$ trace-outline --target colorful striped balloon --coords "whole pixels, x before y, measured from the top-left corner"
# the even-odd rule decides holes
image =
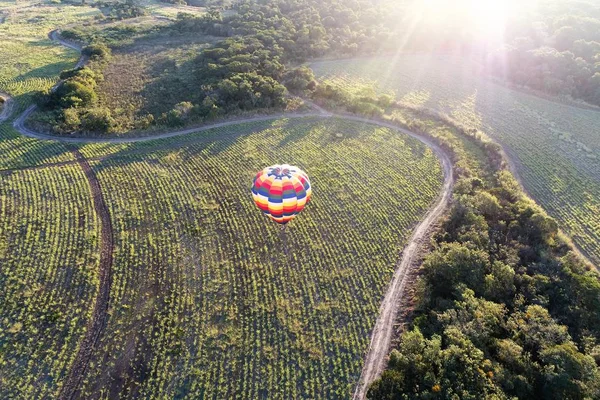
[[[312,192],[310,182],[306,173],[296,167],[285,164],[283,165],[276,165],[268,167],[258,173],[254,179],[252,189],[253,198],[257,206],[269,217],[273,220],[282,225],[286,224],[302,211],[309,202],[311,197]]]

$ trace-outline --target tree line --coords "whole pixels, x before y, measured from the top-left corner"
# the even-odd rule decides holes
[[[244,0],[231,6],[235,12],[229,13],[214,7],[202,16],[180,13],[173,24],[148,30],[148,35],[187,35],[199,33],[220,37],[222,41],[200,52],[194,62],[196,81],[195,99],[184,99],[169,112],[151,117],[142,127],[154,124],[177,126],[190,121],[203,121],[227,114],[263,109],[284,109],[288,103],[288,90],[296,91],[313,90],[315,83],[312,73],[292,67],[306,60],[327,54],[354,55],[361,51],[367,51],[392,33],[378,21],[383,20],[386,8],[375,2],[360,0],[348,3],[340,0],[321,2],[313,0],[270,0],[259,2]],[[82,77],[74,77],[78,82],[65,81],[62,89],[39,104],[54,111],[43,118],[59,132],[95,128],[97,132],[111,132],[119,129],[110,123],[110,111],[89,92],[84,102],[56,101],[56,95],[66,97],[75,85],[81,91]],[[108,47],[139,31],[133,27],[107,27],[103,32],[86,33],[72,28],[64,32],[68,38],[91,41],[92,45]],[[90,114],[89,109],[101,110],[106,124],[79,124],[75,115]],[[83,72],[88,80],[91,68],[100,79],[103,63],[94,63]],[[93,91],[94,84],[86,85],[87,92]]]
[[[533,19],[512,24],[508,33],[508,40],[505,46],[492,54],[493,71],[518,85],[524,86],[555,95],[564,95],[583,100],[594,105],[600,105],[600,13],[596,5],[566,1],[554,12],[542,10]]]

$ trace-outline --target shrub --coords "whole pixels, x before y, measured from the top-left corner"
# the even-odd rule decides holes
[[[110,110],[104,107],[99,107],[86,110],[81,119],[81,125],[84,131],[97,132],[104,133],[109,132],[114,123],[114,119],[112,118]]]
[[[58,101],[61,107],[65,108],[72,107],[87,107],[93,105],[97,99],[97,95],[94,90],[94,89],[80,82],[69,80],[64,82],[54,94],[58,97]]]
[[[94,58],[105,59],[109,57],[111,53],[110,49],[105,44],[101,43],[92,44],[87,46],[82,49],[82,54],[87,57]]]
[[[64,131],[70,132],[75,131],[81,128],[81,121],[78,110],[74,108],[68,108],[63,110],[62,115],[63,122],[62,127]]]
[[[313,71],[309,68],[305,66],[301,66],[285,73],[283,78],[283,82],[287,89],[295,93],[302,93],[312,92],[317,88],[317,83]]]

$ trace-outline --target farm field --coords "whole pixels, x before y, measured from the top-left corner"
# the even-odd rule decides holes
[[[72,164],[74,157],[62,144],[35,140],[21,136],[12,128],[12,119],[29,105],[33,91],[48,89],[56,82],[61,71],[74,65],[80,55],[52,42],[46,35],[55,27],[92,18],[100,12],[89,7],[58,6],[0,1],[0,7],[4,11],[0,31],[0,90],[14,97],[14,106],[9,120],[0,124],[0,261],[0,368],[0,398],[55,398],[58,394],[59,382],[64,379],[75,357],[79,343],[84,335],[98,287],[99,225],[93,207],[87,180],[78,165]],[[35,169],[27,168],[64,162],[68,164]]]
[[[500,148],[475,131],[479,130],[503,145],[525,187],[594,263],[600,262],[600,111],[564,105],[501,86],[484,77],[484,66],[458,57],[418,54],[312,62],[316,76],[298,64],[324,56],[382,54],[388,46],[411,48],[424,37],[463,49],[496,43],[490,28],[484,36],[455,32],[443,23],[437,31],[403,2],[280,0],[245,2],[190,0],[175,5],[157,0],[70,3],[66,0],[0,0],[0,95],[9,101],[4,113],[0,103],[0,399],[387,399],[395,396],[533,398],[561,397],[600,398],[600,295],[597,271],[572,254],[555,221],[526,197],[503,163]],[[543,48],[536,56],[553,61],[527,70],[532,75],[544,71],[543,79],[523,79],[590,100],[600,80],[573,80],[574,71],[588,75],[600,51],[589,13],[565,18],[555,10],[558,20],[537,24],[544,30],[568,22],[543,43],[557,42],[555,52]],[[313,198],[302,214],[283,228],[256,208],[250,188],[258,170],[282,162],[298,166],[310,176]],[[473,33],[481,22],[503,29],[508,21],[489,1],[482,7],[471,5]],[[454,6],[441,1],[425,5],[452,14]],[[457,123],[418,108],[437,109]],[[393,93],[404,108],[378,93]],[[576,53],[588,57],[589,64],[569,58]],[[48,93],[61,74],[63,85]],[[414,34],[414,43],[397,43]],[[561,59],[574,64],[561,69]]]
[[[398,99],[408,104],[436,109],[445,113],[461,123],[481,130],[502,144],[514,161],[525,188],[547,211],[559,221],[561,228],[567,232],[578,246],[597,264],[600,260],[600,130],[600,112],[559,104],[500,86],[481,76],[479,65],[450,57],[419,54],[403,54],[395,58],[372,58],[332,61],[322,61],[311,64],[317,76],[323,81],[348,87],[363,83],[375,82],[382,91],[395,92]]]
[[[75,356],[79,342],[85,331],[97,289],[98,259],[98,222],[93,209],[87,181],[77,164],[37,169],[0,172],[0,285],[0,398],[54,398],[57,393],[57,382],[63,379]]]
[[[433,153],[419,142],[390,131],[349,122],[302,119],[243,125],[237,135],[223,129],[198,135],[196,144],[189,136],[183,148],[177,138],[136,145],[89,145],[80,148],[88,157],[108,157],[92,163],[105,193],[116,233],[110,319],[84,381],[83,398],[111,397],[268,398],[346,398],[353,389],[362,366],[362,358],[384,292],[407,234],[436,198],[442,181],[441,166]],[[261,166],[284,159],[308,170],[316,196],[306,211],[289,225],[285,233],[257,211],[249,194],[249,183]]]
[[[345,121],[306,118],[242,124],[181,137],[134,144],[92,144],[79,146],[79,151],[90,161],[99,180],[113,221],[115,246],[107,325],[90,363],[79,395],[87,399],[105,396],[254,398],[347,397],[360,374],[363,357],[382,297],[408,234],[437,196],[442,180],[441,166],[432,151],[418,141],[381,128]],[[26,139],[27,148],[4,160],[0,191],[1,214],[14,216],[0,225],[0,259],[12,268],[2,268],[0,284],[12,300],[3,304],[3,334],[0,354],[1,396],[56,397],[75,355],[98,288],[99,229],[85,178],[72,154],[61,144]],[[253,175],[265,164],[288,160],[309,170],[316,195],[307,210],[283,232],[255,208],[248,190]],[[3,136],[12,136],[7,124],[2,125]]]

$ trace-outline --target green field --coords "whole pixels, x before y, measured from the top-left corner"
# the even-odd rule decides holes
[[[137,144],[85,145],[79,149],[92,162],[111,214],[115,247],[108,323],[84,378],[82,395],[86,398],[112,397],[193,398],[346,398],[354,388],[382,296],[408,234],[436,197],[442,182],[441,166],[433,153],[418,141],[387,130],[339,120],[305,119],[239,125],[182,137]],[[0,352],[1,398],[27,393],[30,398],[55,396],[75,351],[96,290],[98,223],[91,209],[90,195],[77,164],[68,165],[12,172],[0,181],[2,212],[10,212],[18,222],[0,224],[0,243],[28,244],[26,253],[5,246],[0,256],[8,257],[13,268],[1,268],[0,289],[12,299],[0,312],[4,316]],[[315,193],[312,204],[283,232],[255,208],[249,190],[252,177],[262,166],[282,161],[298,164],[310,174]],[[4,169],[73,159],[62,145],[32,145],[27,159],[16,157],[4,163]]]
[[[383,293],[407,235],[436,197],[442,181],[441,168],[434,154],[419,142],[388,131],[345,122],[283,121],[272,123],[246,124],[173,139],[130,145],[87,145],[80,148],[99,178],[111,214],[115,244],[109,318],[82,385],[83,397],[200,397],[347,397],[361,370],[362,359]],[[23,137],[13,130],[10,120],[0,125],[0,294],[0,398],[55,398],[61,389],[83,339],[99,287],[100,222],[95,214],[89,184],[66,145]],[[10,55],[0,61],[0,89],[16,98],[13,118],[31,102],[30,93],[51,87],[61,70],[74,66],[78,54],[48,40],[47,33],[55,28],[94,17],[100,13],[92,8],[0,2],[0,6],[14,11],[0,27],[2,53]],[[289,228],[285,235],[253,206],[249,188],[253,174],[267,164],[285,160],[302,166],[310,173],[316,193],[313,204]]]
[[[71,154],[65,151],[64,146],[50,142],[43,142],[23,137],[12,128],[11,120],[32,103],[31,94],[36,91],[45,90],[55,84],[61,71],[73,67],[79,58],[78,53],[57,44],[49,39],[48,34],[54,29],[77,22],[81,23],[92,19],[100,14],[99,10],[86,6],[57,5],[25,1],[17,2],[0,0],[0,6],[7,18],[0,25],[0,92],[9,93],[15,100],[10,121],[0,124],[0,169],[14,168],[45,163],[59,162],[73,159]]]
[[[73,361],[80,338],[84,333],[96,293],[99,252],[98,245],[98,222],[92,206],[88,185],[84,175],[76,164],[35,170],[0,172],[0,273],[0,398],[46,398],[56,393],[57,384]]]
[[[393,59],[381,58],[317,62],[311,65],[320,79],[349,88],[360,83],[376,82],[382,90],[396,92],[397,98],[406,103],[440,110],[463,124],[480,129],[502,144],[514,160],[525,188],[547,211],[559,221],[562,229],[572,236],[576,244],[596,263],[600,262],[600,132],[600,112],[559,104],[500,86],[478,75],[480,69],[476,64],[447,57],[417,54],[404,54]]]
[[[6,15],[6,20],[0,26],[0,85],[0,90],[15,96],[23,96],[35,90],[47,89],[55,83],[61,71],[73,67],[79,57],[78,53],[52,42],[48,37],[48,33],[52,30],[72,23],[90,20],[100,14],[99,10],[88,6],[82,7],[48,4],[33,2],[19,2],[0,0],[0,7]]]
[[[10,120],[0,124],[0,263],[0,316],[0,398],[42,398],[55,397],[59,383],[70,367],[89,319],[97,291],[99,251],[99,229],[87,181],[81,169],[75,164],[34,169],[28,167],[74,161],[74,157],[62,144],[25,138],[14,131]],[[15,98],[12,119],[29,104],[32,92],[49,88],[56,82],[61,71],[74,65],[79,55],[53,43],[46,35],[59,25],[90,19],[99,13],[90,7],[57,6],[0,1],[0,6],[5,12],[6,18],[0,27],[0,91],[8,93]]]

